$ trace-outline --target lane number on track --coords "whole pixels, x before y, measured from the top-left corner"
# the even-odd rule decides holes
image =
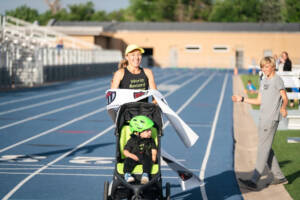
[[[78,156],[80,157],[76,157],[69,161],[70,163],[83,164],[112,164],[114,162],[115,158],[113,157],[84,157]]]
[[[38,162],[44,159],[46,159],[46,157],[44,156],[38,156],[22,155],[4,155],[0,157],[0,163],[1,161],[4,162],[2,161],[11,162],[20,162],[27,163]]]

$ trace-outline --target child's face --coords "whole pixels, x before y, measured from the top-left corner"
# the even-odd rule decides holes
[[[151,130],[152,129],[147,129],[149,130],[146,130],[140,133],[140,137],[143,138],[150,138],[152,133]]]
[[[275,70],[275,68],[272,64],[268,63],[264,65],[261,69],[266,76],[269,77]]]

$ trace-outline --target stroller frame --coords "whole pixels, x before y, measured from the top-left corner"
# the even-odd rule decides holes
[[[163,122],[160,108],[156,105],[152,103],[138,102],[133,102],[131,103],[127,103],[121,106],[117,114],[115,134],[116,138],[116,160],[114,172],[112,180],[110,184],[107,180],[104,184],[104,200],[113,199],[130,199],[134,200],[145,199],[160,199],[158,200],[170,199],[170,184],[166,182],[166,197],[164,197],[163,192],[161,173],[161,146],[160,139],[163,134],[162,128]],[[124,174],[119,173],[117,168],[118,163],[123,162],[124,160],[121,155],[120,148],[120,140],[122,128],[127,125],[131,118],[137,115],[144,115],[152,119],[154,123],[154,127],[157,131],[157,158],[158,172],[152,175],[150,181],[143,185],[135,183],[136,184],[127,183],[124,179]],[[134,174],[137,180],[140,180],[142,174]]]

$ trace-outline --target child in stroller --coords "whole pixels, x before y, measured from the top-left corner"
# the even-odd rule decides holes
[[[109,183],[107,180],[104,184],[104,200],[111,199],[130,199],[134,200],[141,199],[161,200],[170,198],[170,184],[166,182],[166,197],[164,197],[163,192],[161,173],[161,167],[160,158],[161,156],[160,139],[163,134],[162,129],[163,124],[161,111],[159,107],[153,103],[137,102],[123,104],[119,109],[116,120],[116,128],[115,132],[116,138],[116,163],[112,181]],[[135,125],[133,125],[133,120],[142,115],[148,117],[153,123],[150,128],[145,128],[144,130],[151,129],[151,136],[155,144],[157,155],[155,153],[151,155],[151,163],[143,165],[150,168],[150,172],[143,171],[143,167],[140,163],[134,163],[133,171],[130,169],[131,174],[134,179],[132,182],[124,180],[126,179],[125,161],[129,156],[126,157],[126,145],[135,132],[143,132]],[[143,181],[143,173],[148,173],[148,181]],[[153,158],[155,155],[156,162],[152,164]],[[152,146],[151,148],[151,154],[152,152]],[[132,123],[130,127],[130,122]]]
[[[126,158],[124,162],[124,173],[125,173],[124,177],[127,182],[134,182],[134,177],[132,177],[131,172],[137,164],[142,164],[143,168],[143,173],[141,179],[141,184],[146,184],[149,180],[149,176],[152,166],[156,161],[157,152],[157,148],[155,142],[151,136],[152,134],[151,128],[155,125],[151,119],[143,115],[139,115],[134,117],[130,121],[129,125],[132,132],[131,137],[128,141],[124,148],[124,154]]]

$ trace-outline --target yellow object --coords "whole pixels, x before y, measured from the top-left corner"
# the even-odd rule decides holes
[[[138,165],[137,164],[131,173],[134,174],[141,174],[143,173],[143,169],[141,164]],[[124,163],[117,163],[117,170],[119,174],[124,174]],[[157,174],[159,170],[159,166],[158,164],[154,164],[152,165],[151,174]]]
[[[135,50],[139,50],[142,54],[144,53],[144,49],[140,47],[139,46],[134,44],[129,44],[131,45],[128,45],[125,51],[125,55],[126,55],[131,52]]]

